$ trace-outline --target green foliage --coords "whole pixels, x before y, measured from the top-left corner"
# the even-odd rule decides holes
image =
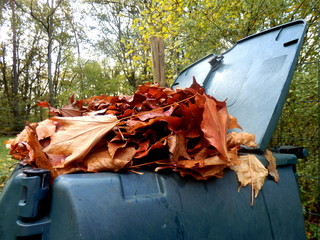
[[[57,97],[57,101],[59,105],[63,105],[68,103],[68,100],[74,93],[76,98],[80,99],[84,99],[93,96],[102,95],[100,94],[111,95],[128,94],[132,93],[133,89],[123,75],[119,74],[119,72],[115,69],[110,67],[103,62],[101,63],[97,61],[93,60],[88,60],[87,62],[81,63],[71,69],[74,75],[71,80],[66,80],[61,82],[61,94]]]
[[[8,178],[10,175],[12,171],[14,166],[17,162],[16,160],[12,160],[8,154],[8,149],[6,149],[4,141],[9,139],[11,137],[0,137],[0,194],[4,186],[5,182]]]
[[[320,155],[319,150],[319,83],[319,63],[300,64],[295,73],[289,92],[288,98],[282,113],[282,116],[278,125],[271,145],[276,146],[290,145],[295,146],[299,146],[307,148],[309,152],[309,156],[305,159],[299,159],[297,166],[297,170],[299,177],[299,182],[302,204],[305,215],[307,234],[310,239],[316,239],[315,235],[320,234],[319,217],[318,215],[320,207],[319,202],[320,198],[319,179],[319,159]]]

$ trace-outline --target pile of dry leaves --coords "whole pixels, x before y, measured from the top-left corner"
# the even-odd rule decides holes
[[[235,117],[228,114],[225,102],[221,102],[206,94],[202,88],[195,81],[190,88],[173,90],[169,88],[162,88],[155,85],[147,84],[140,86],[133,96],[97,96],[84,100],[75,101],[71,98],[71,104],[60,109],[51,108],[47,102],[38,103],[43,107],[49,107],[51,117],[45,121],[28,124],[22,132],[16,138],[9,141],[10,153],[14,159],[20,160],[24,164],[28,164],[34,167],[49,169],[54,179],[58,175],[82,171],[86,172],[117,171],[124,169],[135,171],[145,165],[153,166],[156,171],[163,169],[171,169],[177,172],[182,176],[190,175],[199,180],[205,180],[211,177],[222,177],[224,169],[228,167],[236,171],[241,185],[251,184],[257,193],[261,187],[268,172],[264,166],[253,156],[237,156],[241,145],[255,147],[254,135],[243,132],[239,133],[233,132],[227,133],[228,129],[240,128]],[[241,176],[249,175],[247,179],[241,180]]]

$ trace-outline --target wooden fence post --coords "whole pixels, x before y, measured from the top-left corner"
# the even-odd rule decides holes
[[[152,65],[153,79],[154,83],[158,82],[160,87],[166,87],[165,73],[164,48],[164,42],[162,38],[156,36],[152,36],[151,38],[150,36],[150,40],[152,55]]]

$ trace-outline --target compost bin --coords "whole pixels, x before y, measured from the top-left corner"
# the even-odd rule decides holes
[[[49,171],[42,169],[33,169],[27,166],[18,166],[7,182],[0,197],[0,240],[25,239],[59,240],[76,239],[249,239],[284,240],[295,239],[300,240],[306,238],[295,168],[297,157],[293,154],[274,153],[280,178],[279,183],[268,177],[252,207],[250,203],[251,190],[249,186],[242,188],[239,193],[237,178],[234,172],[227,170],[222,178],[211,178],[205,181],[198,181],[188,177],[184,179],[175,173],[162,172],[156,173],[145,169],[143,176],[133,173],[79,173],[62,175],[56,178],[51,186],[49,182]],[[205,88],[206,92],[221,101],[226,100],[229,113],[236,117],[243,130],[255,134],[258,146],[254,148],[242,148],[242,154],[255,154],[263,164],[268,165],[264,155],[270,141],[283,107],[302,44],[306,28],[305,20],[297,20],[247,37],[237,42],[235,46],[221,55],[211,54],[196,62],[184,70],[174,82],[173,87],[190,87],[193,76]]]

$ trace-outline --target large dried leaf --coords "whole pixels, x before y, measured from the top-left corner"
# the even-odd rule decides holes
[[[29,147],[27,142],[28,138],[28,133],[27,128],[31,128],[34,129],[39,125],[36,123],[32,123],[30,124],[28,123],[24,130],[19,134],[18,134],[16,138],[7,140],[5,143],[6,143],[6,147],[10,149],[10,150],[9,154],[12,155],[12,158],[18,160],[23,161],[28,164],[32,162],[30,162],[29,151]]]
[[[261,189],[268,174],[268,171],[259,160],[253,155],[245,155],[239,157],[241,161],[239,165],[234,165],[229,167],[236,172],[239,183],[240,181],[239,191],[242,186],[245,186],[249,184],[251,185],[253,190],[254,190],[254,196],[257,197],[260,190]]]
[[[275,182],[279,182],[279,176],[278,172],[276,168],[277,166],[276,162],[276,158],[273,155],[271,151],[267,149],[265,155],[265,157],[269,163],[267,167],[269,174],[270,175],[273,177]]]
[[[216,156],[218,153],[216,149],[209,148],[207,147],[203,147],[199,142],[200,148],[197,147],[198,143],[194,148],[193,146],[193,150],[198,148],[198,149],[199,150],[194,153],[191,153],[193,152],[189,150],[189,152],[195,160],[201,160],[205,159],[209,156]]]
[[[55,159],[59,159],[55,166],[57,168],[63,168],[67,164],[73,161],[78,161],[86,157],[86,156],[95,145],[95,144],[99,142],[103,136],[111,130],[118,122],[117,118],[113,116],[100,116],[66,117],[63,118],[59,117],[54,117],[50,119],[60,125],[60,127],[58,131],[51,136],[51,140],[50,145],[43,149],[43,150],[50,158]]]
[[[102,110],[93,111],[84,113],[84,116],[92,116],[101,115],[105,114],[107,109],[100,109]]]
[[[217,165],[209,166],[201,168],[196,169],[195,172],[196,172],[201,175],[201,176],[203,180],[207,180],[209,178],[213,176],[219,178],[223,176],[223,171],[226,167],[228,165],[224,164],[220,164],[222,165]]]
[[[227,129],[226,127],[228,115],[227,113],[226,106],[218,108],[216,102],[211,98],[207,98],[204,107],[203,115],[203,119],[201,123],[201,128],[203,132],[205,137],[211,145],[215,147],[221,154],[221,155],[227,159],[227,146],[226,137]]]
[[[143,128],[147,127],[160,122],[167,122],[168,124],[168,128],[173,131],[180,130],[181,120],[181,118],[180,117],[170,116],[161,116],[163,117],[158,117],[151,119],[150,120],[146,122],[135,120],[128,120],[126,121],[126,125],[130,127],[127,131],[132,132],[136,130],[136,129]]]

